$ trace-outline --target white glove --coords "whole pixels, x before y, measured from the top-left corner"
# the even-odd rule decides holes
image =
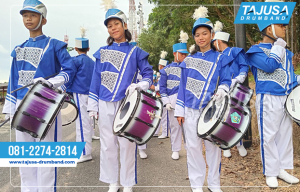
[[[286,48],[285,50],[286,43],[283,39],[279,38],[278,37],[277,41],[274,42],[274,44],[271,49],[270,56],[272,58],[276,59],[277,62],[280,63],[282,58],[284,57],[286,53]],[[277,56],[274,56],[275,55]]]
[[[5,114],[5,120],[9,119],[10,117],[10,123],[11,123],[13,118],[13,114]]]
[[[224,98],[227,94],[225,91],[225,90],[219,88],[217,91],[218,92],[214,95],[213,100],[214,101],[216,102],[216,105],[220,105]]]
[[[230,87],[230,89],[232,89],[238,81],[238,80],[234,78],[235,79],[232,79]]]
[[[129,85],[126,91],[126,95],[128,95],[130,97],[132,93],[136,90],[140,90],[140,85],[138,84],[133,83],[132,85],[131,83],[130,87]]]
[[[170,103],[166,104],[166,109],[170,111],[174,109]]]
[[[33,79],[33,82],[36,83],[37,81],[41,81],[42,83],[46,84],[50,87],[54,87],[53,86],[50,82],[46,80],[42,77],[40,77]]]
[[[286,47],[286,43],[282,38],[278,38],[274,43],[274,45],[276,45],[280,46],[284,48]]]
[[[247,76],[245,75],[239,75],[236,77],[235,78],[238,82],[239,83],[243,83],[245,80]]]
[[[89,112],[89,116],[92,120],[93,118],[94,116],[96,120],[97,118],[98,120],[98,113],[95,111],[91,111]]]

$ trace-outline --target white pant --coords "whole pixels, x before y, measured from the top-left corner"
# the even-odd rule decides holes
[[[263,168],[263,174],[267,176],[278,176],[280,169],[293,169],[293,156],[292,127],[292,121],[290,117],[285,113],[284,104],[286,100],[286,96],[277,96],[265,94],[258,94],[256,97],[256,108],[258,123],[258,127],[261,140],[261,156]]]
[[[52,192],[56,190],[57,176],[57,167],[19,167],[19,171],[21,179],[21,192]],[[60,112],[57,117],[52,126],[46,136],[42,141],[43,142],[63,141],[62,140],[61,117]],[[35,139],[27,133],[16,130],[16,142],[40,142],[39,138]],[[16,108],[17,108],[22,100],[17,100]],[[29,187],[33,185],[35,187]]]
[[[169,125],[168,112],[166,108],[164,106],[162,116],[159,126],[158,124],[158,127],[155,133],[155,134],[159,134],[160,130],[161,127],[162,129],[162,135],[167,136],[168,136],[169,130]]]
[[[74,100],[78,109],[78,117],[76,120],[76,141],[79,142],[86,142],[86,144],[83,150],[82,155],[90,155],[92,151],[92,138],[93,132],[92,121],[87,111],[88,99],[88,95],[83,94],[73,93]]]
[[[171,141],[172,151],[179,151],[181,150],[182,138],[182,129],[178,122],[176,117],[174,117],[174,110],[170,110],[169,112],[168,110],[168,114],[170,125]],[[176,94],[169,96],[169,99],[173,108],[175,109],[176,102],[177,98],[177,94]]]
[[[204,158],[202,154],[202,139],[197,136],[197,130],[198,120],[200,116],[200,111],[190,108],[185,107],[185,120],[183,124],[184,131],[186,142],[187,158],[188,172],[190,183],[192,188],[199,188],[203,186],[206,174],[206,164]],[[204,140],[206,160],[209,169],[208,172],[208,177],[207,181],[210,189],[220,189],[220,180],[221,158],[221,149],[211,143],[211,142]]]
[[[120,162],[121,166],[120,173],[120,184],[125,187],[129,187],[134,185],[137,183],[136,170],[136,155],[137,149],[136,144],[123,137],[118,137],[113,134],[113,124],[114,118],[118,109],[120,102],[108,102],[99,100],[99,119],[98,123],[100,135],[101,148],[100,151],[100,181],[108,183],[117,183],[119,176],[119,165],[118,150],[120,147]]]

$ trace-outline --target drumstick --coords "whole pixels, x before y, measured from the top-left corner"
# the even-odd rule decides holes
[[[258,32],[259,32],[263,35],[266,36],[271,39],[275,41],[276,41],[278,40],[274,38],[259,30],[253,27],[252,29],[253,29]],[[291,47],[287,46],[284,48],[291,49],[289,48]]]
[[[1,127],[5,124],[11,119],[9,118],[5,120],[0,126]]]
[[[11,93],[15,92],[30,86],[34,84],[35,83],[31,83],[29,84],[28,84],[20,88],[13,90]],[[44,79],[48,79],[52,77],[57,75],[58,74],[60,73],[56,73],[54,74],[53,74],[49,76],[44,78]]]

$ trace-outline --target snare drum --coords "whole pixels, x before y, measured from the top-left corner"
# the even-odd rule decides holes
[[[20,131],[25,132],[29,134],[35,138],[40,138],[40,140],[44,139],[55,120],[59,112],[63,105],[66,95],[59,90],[51,88],[44,84],[40,81],[37,81],[32,87],[26,94],[18,107],[12,120],[12,128],[15,128]]]
[[[236,100],[229,100],[229,96],[225,96],[225,97],[220,105],[215,105],[215,102],[211,100],[208,104],[203,110],[201,114],[198,122],[197,135],[201,138],[208,140],[213,143],[217,145],[224,150],[229,149],[236,145],[240,141],[247,130],[249,126],[251,119],[251,112],[249,108],[245,106],[241,105],[240,106]]]
[[[135,141],[138,145],[142,145],[148,142],[155,132],[160,122],[162,114],[163,106],[161,100],[155,97],[150,94],[143,91],[134,91],[130,97],[126,96],[124,100],[121,104],[118,110],[114,120],[113,127],[113,131],[115,135],[122,136],[127,138],[132,141]]]
[[[77,119],[78,115],[78,109],[72,96],[68,94],[67,95],[65,101],[61,109],[61,112],[62,126],[64,126],[68,125],[72,123]]]
[[[245,106],[250,100],[253,94],[253,90],[250,88],[239,83],[236,83],[232,89],[231,89],[229,94],[231,98],[233,98],[237,100],[240,104]]]
[[[290,94],[288,95],[284,106],[287,113],[299,126],[300,122],[300,85],[296,85],[298,86],[294,87]]]

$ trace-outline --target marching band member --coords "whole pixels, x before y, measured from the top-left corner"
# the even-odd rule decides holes
[[[169,125],[168,112],[165,106],[163,109],[162,118],[161,116],[161,121],[154,135],[154,136],[158,136],[158,139],[164,139],[168,137],[169,131]],[[159,67],[158,65],[159,70],[163,69],[164,67],[168,65],[168,61],[164,58],[167,56],[167,52],[165,51],[161,51],[161,53],[160,57],[161,57],[159,61]],[[159,81],[161,76],[162,75],[158,72],[160,75],[158,82],[159,83],[155,86],[154,87],[155,91],[159,91],[161,95]],[[158,135],[160,131],[160,127],[162,129],[162,133],[159,137]]]
[[[247,51],[246,55],[256,83],[256,109],[258,122],[258,126],[261,142],[261,156],[263,168],[263,173],[266,177],[266,182],[269,187],[274,188],[278,187],[277,177],[291,184],[299,183],[299,179],[286,172],[285,169],[293,169],[293,161],[292,120],[285,111],[284,106],[287,96],[296,85],[300,83],[300,77],[294,74],[294,71],[292,61],[293,53],[285,48],[287,43],[284,41],[286,30],[286,25],[282,24],[265,23],[258,24],[259,30],[264,33],[262,42],[258,45],[254,45]]]
[[[180,125],[183,125],[183,128],[186,142],[187,158],[188,171],[191,187],[193,192],[202,192],[202,189],[206,174],[206,164],[202,154],[202,139],[197,136],[197,128],[198,120],[202,110],[210,100],[216,87],[218,86],[217,91],[213,98],[218,106],[220,104],[229,90],[230,82],[230,73],[229,64],[231,63],[232,59],[227,56],[212,49],[211,43],[213,32],[213,25],[211,21],[206,18],[208,11],[206,7],[201,6],[195,10],[193,17],[196,21],[193,26],[192,33],[196,44],[195,49],[190,55],[186,57],[180,65],[182,69],[178,94],[175,111],[175,115]],[[209,168],[208,173],[208,186],[211,191],[221,191],[220,184],[221,150],[214,144],[204,139],[206,160]],[[218,80],[220,76],[219,84],[217,85]]]
[[[44,35],[42,29],[43,25],[47,22],[46,18],[47,12],[46,6],[38,0],[25,0],[22,8],[19,13],[22,15],[24,26],[29,30],[30,38],[23,43],[15,47],[11,54],[13,58],[5,104],[2,112],[6,114],[6,119],[8,118],[12,119],[14,113],[29,89],[27,87],[16,92],[11,93],[13,90],[39,80],[51,87],[57,88],[70,80],[72,80],[74,71],[72,59],[66,49],[67,45],[66,43]],[[57,175],[57,167],[20,167],[19,169],[21,180],[21,191],[48,191],[46,192],[56,191]],[[56,119],[45,138],[41,142],[54,142],[62,140],[61,127],[61,117],[59,113]],[[36,139],[27,133],[16,130],[16,142],[40,142],[39,138]],[[43,78],[54,74],[59,73],[58,75],[48,80],[48,81]]]
[[[76,70],[75,76],[73,80],[70,84],[66,90],[73,93],[74,100],[79,112],[78,117],[76,120],[76,141],[79,142],[86,142],[86,143],[81,156],[77,163],[79,163],[87,161],[92,160],[92,143],[93,129],[92,122],[90,118],[87,110],[89,89],[90,87],[92,77],[93,76],[89,75],[93,73],[94,65],[94,61],[86,54],[89,50],[89,39],[85,37],[86,28],[81,27],[81,37],[75,39],[75,49],[79,55],[73,58],[73,62],[75,66]]]
[[[188,34],[182,31],[181,31],[180,35],[180,39],[181,43],[174,44],[173,47],[174,62],[173,62],[160,70],[161,78],[159,83],[160,85],[160,91],[162,99],[163,105],[166,105],[166,109],[168,110],[168,115],[170,124],[171,142],[172,150],[173,152],[171,157],[175,160],[179,160],[179,151],[181,150],[182,138],[182,130],[177,120],[174,116],[174,111],[176,103],[181,75],[181,69],[179,66],[180,64],[185,58],[189,52],[187,50],[187,46]]]
[[[213,41],[214,45],[217,50],[230,57],[233,57],[233,61],[230,67],[230,73],[232,78],[231,83],[230,89],[232,89],[236,83],[240,83],[242,84],[245,80],[247,76],[248,70],[249,69],[245,58],[245,53],[243,49],[242,48],[234,47],[229,47],[228,45],[230,34],[225,32],[222,32],[223,26],[223,24],[219,21],[218,20],[215,24],[214,29],[215,35]],[[239,154],[243,157],[247,155],[247,152],[244,146],[243,147],[242,138],[239,143],[236,145],[238,150]],[[232,156],[231,155],[230,149],[226,150],[223,150],[223,155],[228,158]]]
[[[114,135],[112,130],[114,118],[123,98],[127,95],[129,96],[136,90],[142,90],[146,91],[152,84],[152,79],[153,75],[152,68],[148,62],[148,53],[139,48],[128,43],[131,39],[131,34],[127,28],[127,19],[125,15],[121,10],[115,8],[111,8],[107,10],[104,23],[107,28],[109,35],[106,46],[101,47],[94,55],[96,62],[92,78],[89,96],[88,109],[90,116],[96,116],[98,111],[99,117],[98,127],[99,125],[101,147],[100,152],[100,181],[109,183],[109,192],[117,192],[120,187],[118,183],[119,173],[118,149],[120,148],[120,162],[121,166],[120,173],[120,183],[124,188],[123,192],[132,192],[132,186],[137,183],[136,170],[136,144],[123,137],[119,137]],[[143,78],[139,83],[131,83],[136,81],[135,74],[139,71]]]

